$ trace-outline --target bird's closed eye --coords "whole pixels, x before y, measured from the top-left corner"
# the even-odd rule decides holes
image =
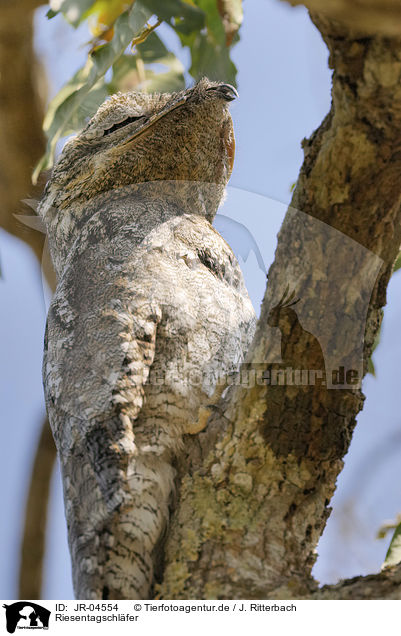
[[[130,116],[124,120],[115,124],[114,124],[109,128],[105,130],[104,131],[103,136],[105,136],[129,124],[144,118],[144,116]]]

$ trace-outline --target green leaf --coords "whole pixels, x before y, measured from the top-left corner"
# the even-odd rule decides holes
[[[401,562],[401,522],[395,530],[389,547],[383,564],[383,568],[395,565]]]
[[[206,29],[188,35],[184,33],[177,27],[178,34],[183,45],[189,47],[191,54],[191,66],[189,70],[190,74],[197,80],[206,75],[209,79],[223,81],[236,85],[236,68],[230,57],[230,50],[226,43],[226,36],[221,17],[218,12],[216,0],[195,0],[197,7],[203,11],[206,16]]]
[[[157,34],[154,32],[149,35],[147,39],[137,47],[138,54],[145,64],[159,64],[168,68],[167,72],[155,73],[152,69],[146,68],[146,82],[144,87],[147,92],[166,92],[177,91],[185,88],[184,69],[183,65],[173,53],[169,51]]]
[[[209,35],[215,44],[220,43],[226,48],[225,39],[225,33],[223,23],[220,14],[219,14],[216,0],[196,0],[197,6],[206,14],[206,24]]]
[[[84,18],[89,9],[95,2],[95,0],[63,0],[57,9],[52,8],[52,2],[50,2],[51,9],[48,11],[47,16],[49,19],[61,12],[69,23],[76,28]]]
[[[58,94],[54,97],[49,106],[45,117],[43,126],[45,131],[50,129],[55,119],[58,108],[74,93],[83,86],[84,86],[88,78],[89,72],[91,67],[90,63],[87,62],[85,66],[77,71],[68,83],[62,87]]]
[[[143,43],[140,44],[136,47],[139,54],[144,63],[149,63],[156,62],[170,53],[167,48],[159,37],[155,32],[152,32],[146,39]]]
[[[144,3],[154,15],[155,13],[159,19],[165,21],[178,31],[180,27],[187,33],[200,30],[205,26],[206,17],[203,11],[193,4],[195,3],[182,0],[143,0]]]
[[[155,92],[165,92],[178,91],[185,87],[185,81],[183,73],[184,69],[181,63],[174,54],[168,53],[165,57],[158,59],[157,63],[168,67],[168,71],[160,73],[155,73],[151,70],[146,70],[146,75],[145,90],[150,93]]]
[[[109,95],[111,95],[117,92],[127,90],[127,83],[129,84],[131,74],[134,74],[137,70],[137,56],[132,54],[125,54],[120,56],[113,65],[112,69],[113,71],[111,80],[106,84]]]
[[[95,35],[99,35],[103,33],[104,29],[108,30],[114,24],[116,20],[122,13],[131,8],[134,0],[95,0],[93,4],[92,4],[82,17],[82,19],[90,18],[90,29]],[[92,23],[94,18],[96,18],[96,22]]]
[[[190,48],[191,50],[192,63],[189,71],[192,76],[197,80],[204,76],[212,80],[224,81],[236,86],[236,67],[230,58],[228,49],[223,45],[218,44],[213,45],[207,35],[198,34]]]
[[[217,0],[216,5],[221,17],[226,37],[226,43],[228,46],[232,44],[243,21],[243,17],[242,0]]]
[[[142,56],[143,51],[142,44],[137,47],[138,51],[136,55],[126,54],[120,57],[113,66],[113,75],[111,80],[107,85],[108,93],[112,94],[121,90],[123,91],[132,89],[129,85],[131,74],[133,85],[137,88],[139,77],[144,74],[144,77],[138,88],[147,92],[166,92],[177,91],[185,88],[184,67],[174,54],[169,52],[156,35],[156,39],[152,39],[156,45],[154,48],[147,47],[149,55],[145,56],[150,61],[151,67],[147,66],[143,67],[145,60]],[[159,66],[168,68],[165,72],[156,72],[154,67],[158,68]],[[165,54],[156,56],[156,51]],[[142,67],[138,68],[141,62]]]
[[[180,35],[181,43],[189,47],[191,54],[191,65],[189,72],[196,81],[205,76],[212,80],[223,81],[236,85],[236,76],[237,70],[229,55],[229,49],[225,46],[224,42],[217,42],[211,37],[209,33],[197,33],[190,36]]]
[[[110,42],[93,51],[84,67],[77,72],[72,79],[56,96],[51,103],[45,120],[44,127],[48,137],[48,143],[46,153],[34,170],[33,181],[36,182],[40,171],[52,167],[55,148],[58,140],[69,132],[80,128],[85,122],[84,118],[92,115],[108,93],[106,89],[102,92],[102,79],[107,71],[124,52],[134,37],[138,36],[152,15],[142,4],[140,0],[136,0],[132,8],[117,19],[114,29],[114,36]],[[88,102],[88,94],[93,90]]]

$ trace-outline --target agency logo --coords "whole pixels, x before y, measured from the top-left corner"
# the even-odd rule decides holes
[[[5,608],[6,616],[6,628],[9,633],[14,633],[16,629],[48,629],[49,619],[51,612],[47,609],[37,604],[30,601],[21,601],[9,605],[5,604],[2,606]]]

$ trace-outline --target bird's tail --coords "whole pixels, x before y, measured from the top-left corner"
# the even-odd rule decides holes
[[[69,536],[76,538],[70,548],[73,562],[74,586],[77,598],[116,599],[142,599],[151,597],[157,566],[161,559],[162,543],[169,517],[169,506],[174,490],[174,471],[169,453],[158,447],[136,444],[133,433],[124,436],[116,434],[116,428],[121,434],[121,423],[108,421],[92,427],[90,433],[75,446],[63,468],[66,500],[71,506],[67,515],[70,525],[77,524],[75,528],[69,527]]]

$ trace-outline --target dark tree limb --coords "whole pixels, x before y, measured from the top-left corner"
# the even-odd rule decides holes
[[[24,530],[22,543],[19,579],[19,599],[37,599],[41,598],[45,544],[50,486],[56,455],[55,445],[47,418],[43,424],[39,441],[35,455],[26,507]]]
[[[41,0],[7,1],[2,3],[0,20],[0,197],[2,204],[0,210],[0,227],[27,243],[41,263],[44,243],[44,235],[27,227],[13,216],[29,213],[20,200],[27,198],[34,199],[40,197],[43,183],[33,188],[31,178],[34,166],[45,150],[45,138],[42,130],[43,106],[38,87],[42,72],[33,52],[33,11],[42,4]],[[19,598],[40,598],[49,487],[56,454],[47,419],[45,420],[36,453],[28,497],[22,547]],[[50,285],[54,287],[54,274],[48,267],[44,272]]]
[[[384,570],[379,574],[355,577],[351,579],[344,580],[335,585],[328,585],[323,587],[314,594],[311,598],[323,600],[371,600],[376,599],[397,600],[401,600],[401,564]]]
[[[43,106],[38,90],[39,66],[35,58],[33,48],[33,9],[43,3],[25,1],[2,4],[0,19],[0,182],[0,197],[2,204],[0,210],[0,227],[27,243],[41,262],[44,238],[41,233],[31,230],[15,218],[13,214],[27,214],[26,209],[20,200],[27,198],[39,198],[43,186],[32,187],[31,177],[33,169],[45,149],[45,138],[42,130]]]
[[[349,27],[369,35],[380,34],[391,36],[401,36],[401,4],[400,0],[284,0],[293,6],[302,5],[306,6],[309,10],[318,12],[332,19],[339,20]]]

